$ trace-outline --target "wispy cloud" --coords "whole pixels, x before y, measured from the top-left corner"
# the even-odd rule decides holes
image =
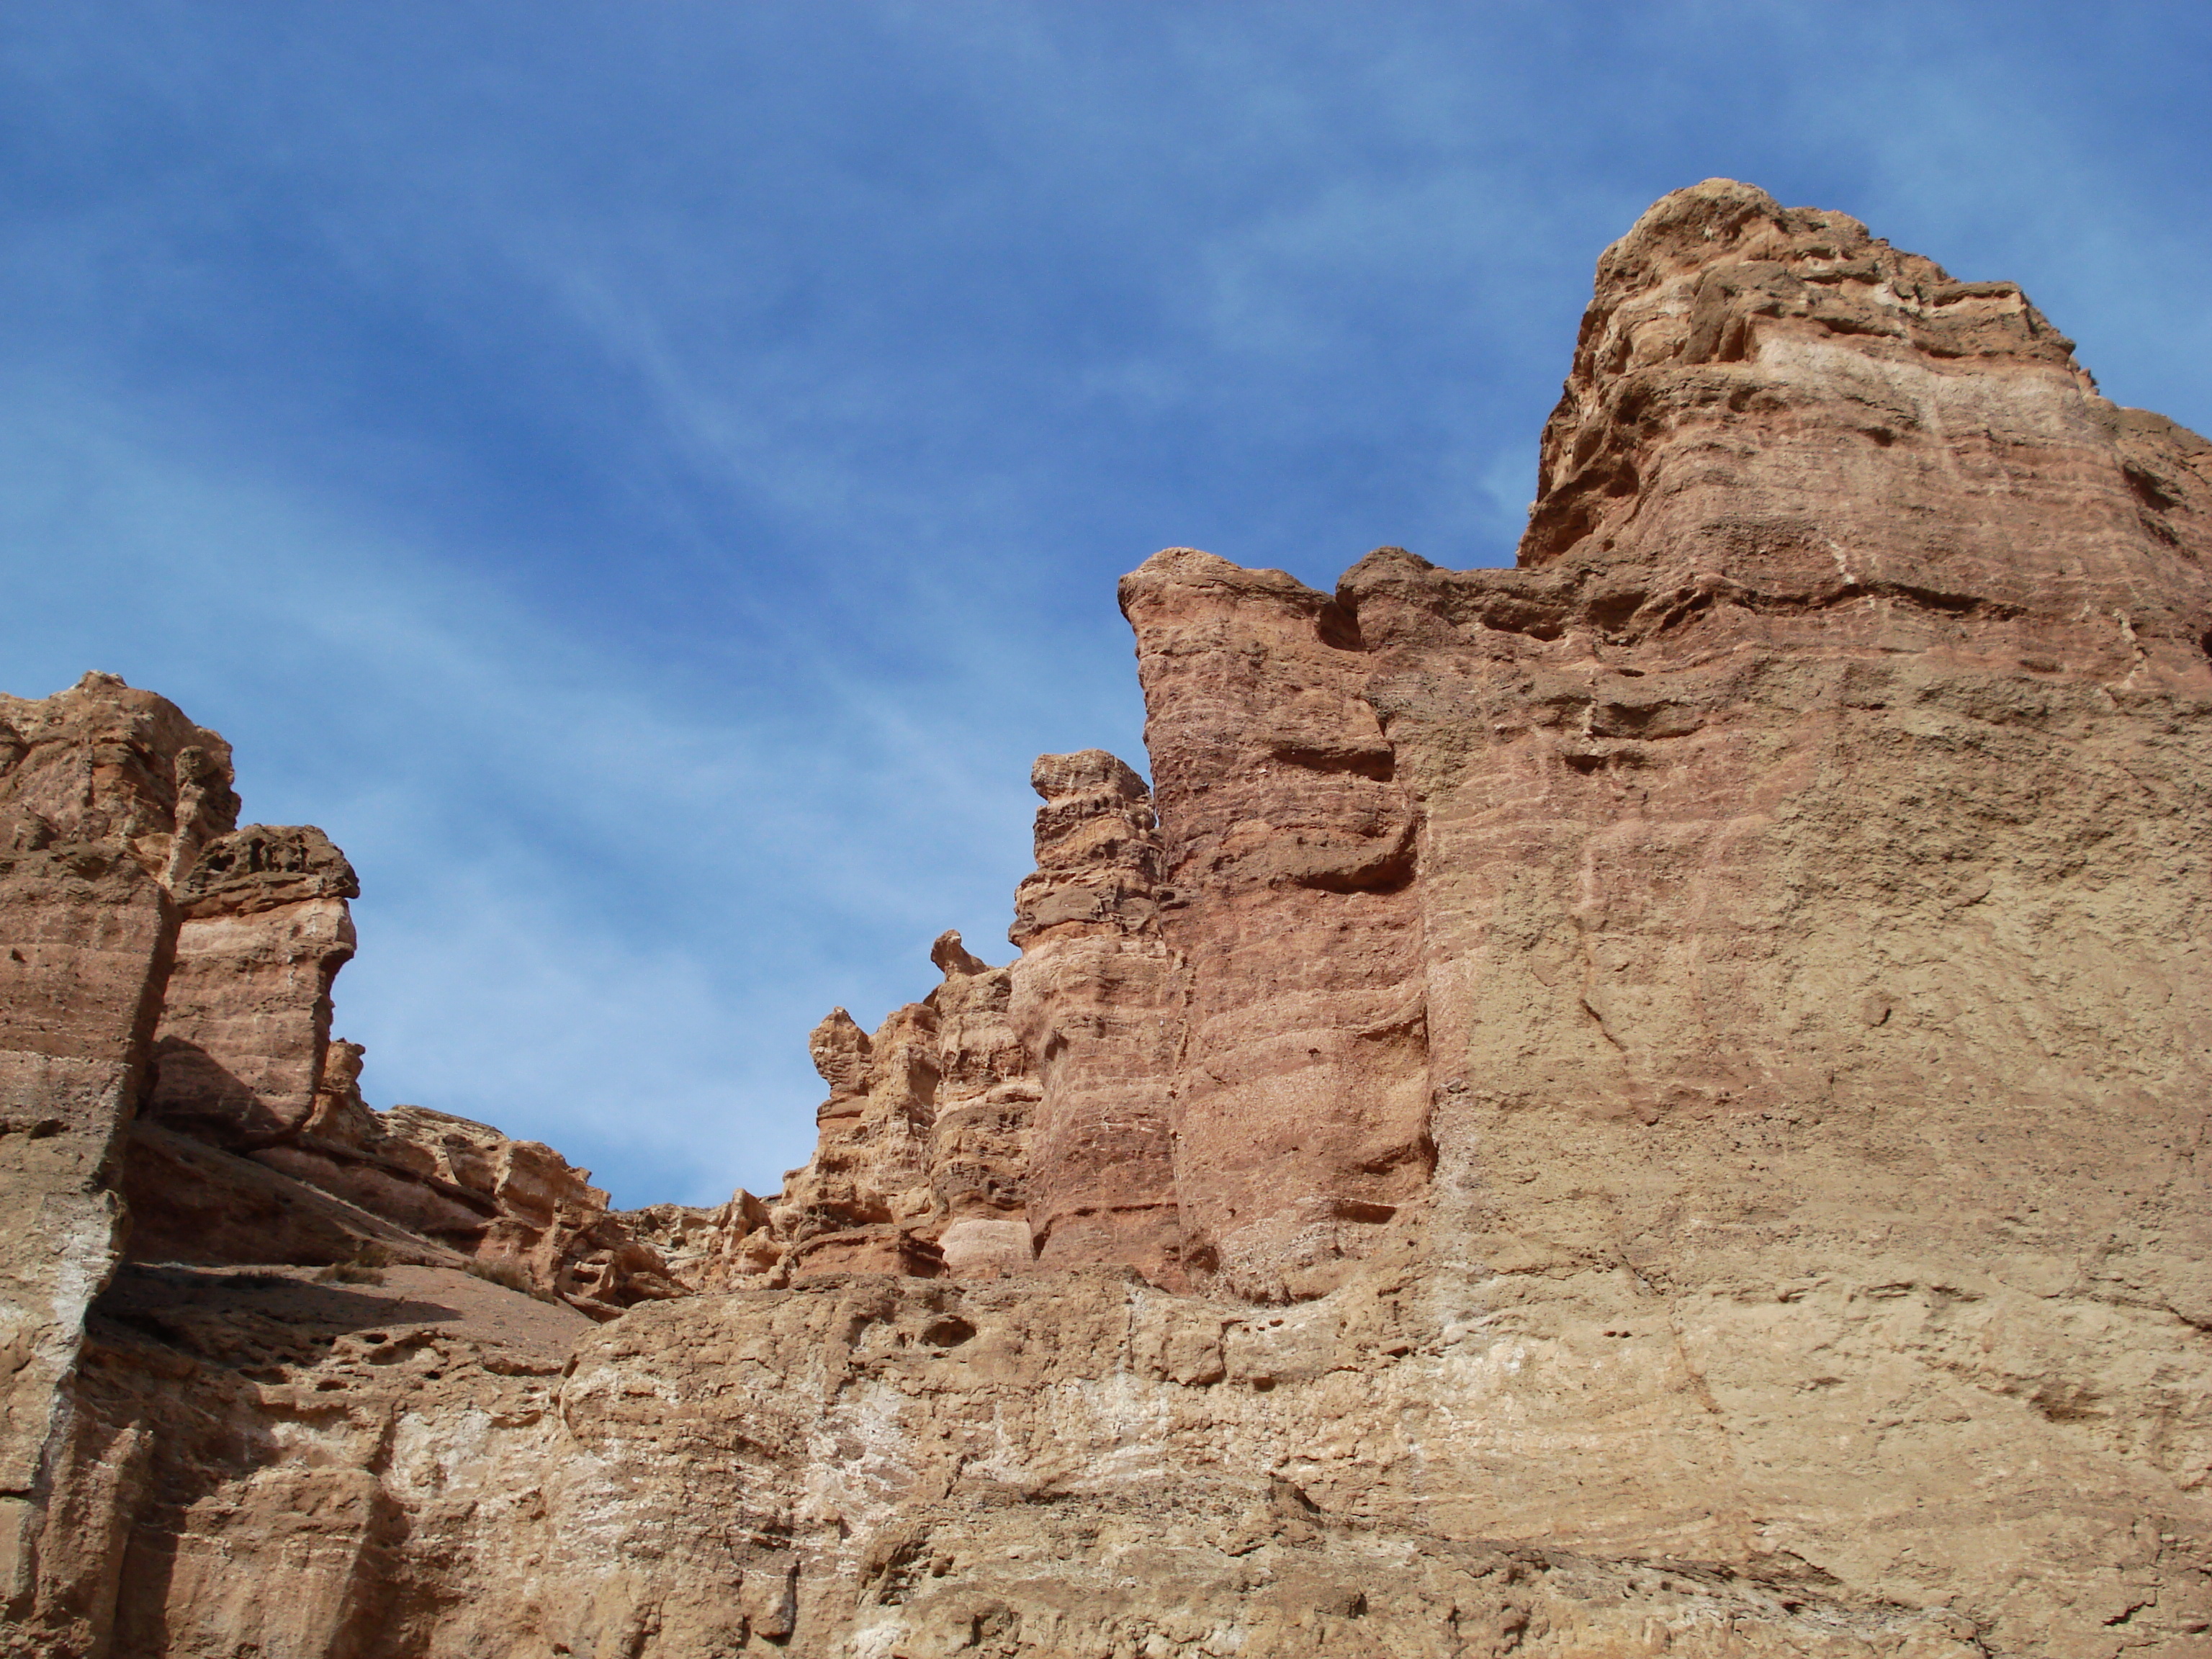
[[[212,476],[50,390],[36,421],[0,422],[0,537],[17,555],[1,638],[11,690],[37,695],[96,665],[164,691],[234,740],[251,817],[324,823],[362,870],[362,957],[340,980],[340,1030],[371,1046],[371,1091],[488,1117],[595,1164],[624,1197],[708,1196],[740,1180],[769,1188],[808,1147],[814,1084],[804,1032],[835,1001],[872,1017],[927,987],[927,940],[960,924],[990,953],[1022,866],[1025,756],[1004,749],[994,720],[927,721],[890,684],[837,664],[784,684],[775,708],[713,690],[547,624],[513,594],[248,478]]]

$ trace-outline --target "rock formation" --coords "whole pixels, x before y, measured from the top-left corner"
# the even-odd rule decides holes
[[[610,1319],[638,1299],[683,1293],[661,1261],[552,1151],[420,1108],[374,1113],[358,1097],[359,1048],[330,1038],[331,979],[353,950],[354,872],[319,830],[237,825],[228,746],[156,696],[96,673],[43,702],[0,697],[0,1195],[10,1240],[0,1271],[0,1581],[11,1652],[116,1651],[114,1620],[145,1581],[130,1567],[129,1525],[146,1473],[191,1450],[100,1417],[103,1316],[132,1294],[124,1261],[335,1268],[368,1277],[403,1261],[480,1270]],[[191,1373],[158,1368],[138,1381],[157,1392]],[[141,1636],[118,1650],[171,1651]]]
[[[347,901],[358,896],[358,881],[344,857],[317,830],[252,827],[215,838],[201,849],[176,886],[182,919],[155,1038],[153,1079],[143,1115],[150,1120],[243,1149],[276,1143],[302,1127],[313,1110],[330,1039],[331,984],[356,945]]]
[[[1042,1103],[1031,1161],[1030,1226],[1042,1268],[1125,1261],[1164,1285],[1186,1284],[1170,1102],[1181,1007],[1181,974],[1160,928],[1162,849],[1147,789],[1131,769],[1101,750],[1040,758],[1031,781],[1047,803],[1036,816],[1036,872],[1018,889],[1012,939],[1024,952],[1015,969],[1015,1012],[1026,1052],[1037,1057]]]
[[[1008,1022],[1009,971],[988,968],[951,931],[935,941],[931,957],[945,978],[922,1001],[895,1010],[871,1037],[840,1007],[819,1023],[808,1041],[814,1063],[831,1092],[817,1113],[821,1144],[807,1166],[791,1173],[773,1204],[740,1192],[718,1219],[724,1237],[716,1259],[695,1275],[702,1287],[723,1290],[757,1283],[781,1286],[837,1273],[887,1273],[932,1278],[949,1272],[981,1279],[1029,1268],[1034,1256],[1024,1198],[1032,1110],[1039,1091],[1026,1054]]]
[[[177,913],[154,872],[227,816],[228,802],[204,797],[197,782],[221,741],[189,726],[167,703],[89,676],[77,689],[40,702],[0,699],[0,1197],[7,1219],[0,1270],[0,1578],[19,1602],[36,1572],[38,1538],[55,1495],[51,1448],[69,1430],[70,1395],[89,1304],[108,1275],[122,1218],[116,1159],[119,1131],[144,1088],[146,1051],[176,940]]]
[[[1516,569],[1449,571],[1386,548],[1326,593],[1185,549],[1157,555],[1122,584],[1146,701],[1153,784],[1097,750],[1038,762],[1037,868],[1018,891],[1009,967],[939,940],[939,986],[867,1035],[840,1009],[817,1028],[820,1145],[778,1194],[617,1214],[550,1151],[416,1107],[372,1112],[328,1021],[351,872],[314,831],[236,830],[225,748],[160,700],[103,678],[0,713],[0,1192],[9,1206],[1,1568],[9,1652],[62,1655],[683,1659],[777,1650],[812,1655],[2063,1656],[2212,1653],[2212,1237],[2199,1159],[2212,1085],[2212,444],[2100,397],[2067,343],[2010,284],[1960,284],[1845,219],[1713,180],[1660,201],[1602,258]]]

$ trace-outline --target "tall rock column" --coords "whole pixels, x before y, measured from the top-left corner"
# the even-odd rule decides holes
[[[1162,855],[1148,791],[1132,769],[1102,750],[1039,757],[1031,781],[1046,803],[1036,817],[1036,872],[1020,884],[1010,939],[1024,951],[1013,970],[1013,1018],[1038,1071],[1042,1092],[1030,1152],[1030,1214],[1041,1267],[1110,1261],[1130,1263],[1158,1284],[1186,1283],[1182,1214],[1177,1198],[1170,1100],[1185,988],[1173,952],[1160,936],[1158,893]]]
[[[929,1153],[930,1176],[942,1263],[946,1274],[963,1279],[994,1278],[1027,1272],[1035,1261],[1027,1170],[1040,1086],[1027,1052],[1012,1025],[1013,975],[1008,968],[993,968],[966,950],[957,933],[948,931],[935,942],[930,957],[945,977],[930,995],[938,1016],[938,1085]]]
[[[121,1213],[112,1166],[118,1132],[137,1096],[152,1019],[175,929],[175,916],[157,882],[112,842],[0,843],[0,1597],[18,1614],[34,1587],[36,1524],[45,1502],[44,1462],[82,1336],[84,1312],[112,1267]]]
[[[1122,580],[1121,605],[1135,630],[1170,896],[1162,897],[1161,938],[1182,960],[1188,985],[1174,1111],[1176,1187],[1191,1262],[1243,1294],[1271,1298],[1324,1291],[1382,1224],[1425,1190],[1431,1163],[1421,913],[1413,890],[1419,820],[1395,775],[1395,755],[1362,691],[1369,665],[1351,620],[1327,598],[1279,572],[1246,570],[1201,551],[1170,549]]]
[[[112,676],[89,675],[75,688],[40,702],[0,696],[0,1606],[9,1621],[30,1617],[52,1587],[40,1585],[39,1544],[86,1310],[107,1279],[118,1255],[117,1139],[140,1091],[153,1024],[176,938],[176,914],[156,877],[177,849],[228,828],[228,750],[161,698],[131,690]]]

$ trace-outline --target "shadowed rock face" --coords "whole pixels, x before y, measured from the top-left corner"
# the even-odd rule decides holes
[[[10,1213],[75,1218],[67,1249],[8,1257],[20,1364],[8,1388],[10,1653],[232,1656],[1139,1654],[2065,1656],[2198,1653],[2212,1638],[2212,1241],[2199,1155],[2211,1091],[2212,446],[2154,416],[2112,406],[2016,289],[1957,283],[1847,220],[1713,180],[1661,201],[1602,258],[1516,569],[1449,572],[1394,548],[1361,560],[1330,596],[1187,549],[1157,555],[1122,584],[1147,704],[1152,783],[1097,750],[1039,760],[1036,872],[1020,884],[1008,968],[939,939],[939,986],[866,1034],[839,1010],[815,1030],[821,1146],[778,1195],[612,1216],[554,1153],[419,1108],[370,1113],[325,1021],[345,884],[311,831],[235,830],[221,740],[113,681],[0,710],[0,810],[28,803],[0,874],[0,988]],[[205,1249],[104,1278],[118,1179],[153,1237]],[[157,1018],[229,1079],[147,1069]],[[608,1324],[458,1270],[496,1257]]]
[[[116,1631],[118,1599],[134,1581],[118,1551],[147,1459],[174,1459],[129,1423],[106,1441],[85,1380],[102,1362],[83,1351],[88,1308],[125,1258],[270,1266],[505,1262],[507,1275],[607,1318],[644,1297],[681,1294],[659,1261],[556,1153],[439,1114],[372,1112],[358,1098],[359,1048],[330,1039],[331,982],[355,944],[346,902],[359,890],[343,856],[314,828],[236,827],[228,746],[160,697],[94,673],[67,691],[39,701],[0,696],[0,1598],[9,1652],[191,1651]],[[182,1374],[155,1369],[148,1385],[164,1387]],[[458,1137],[473,1159],[445,1154]]]

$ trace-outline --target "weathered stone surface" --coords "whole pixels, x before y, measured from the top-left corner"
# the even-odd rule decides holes
[[[1039,759],[1031,782],[1047,803],[1036,816],[1036,872],[1019,886],[1012,937],[1024,952],[1012,971],[1012,1015],[1028,1052],[1036,1057],[1042,1097],[1030,1155],[1030,1222],[1041,1267],[1125,1261],[1164,1285],[1185,1286],[1183,1223],[1178,1198],[1173,1096],[1186,988],[1180,963],[1160,936],[1162,854],[1148,789],[1131,768],[1101,750]]]
[[[197,1265],[328,1267],[365,1261],[463,1267],[470,1257],[426,1233],[257,1162],[142,1118],[128,1127],[124,1150],[121,1190],[130,1217],[128,1257],[141,1262]]]
[[[1735,1517],[1700,1511],[1726,1461],[1661,1453],[1688,1484],[1666,1503],[1670,1527],[1638,1526],[1637,1466],[1705,1415],[1669,1336],[1639,1333],[1645,1355],[1542,1335],[1515,1285],[1502,1304],[1370,1264],[1362,1288],[1286,1310],[1206,1303],[1105,1269],[976,1287],[897,1278],[820,1279],[802,1288],[665,1304],[592,1334],[530,1325],[543,1306],[456,1274],[394,1268],[380,1286],[312,1286],[294,1277],[132,1268],[96,1322],[81,1439],[128,1471],[125,1512],[106,1524],[129,1553],[111,1623],[138,1651],[315,1653],[950,1654],[989,1642],[1016,1652],[1465,1654],[1976,1655],[1972,1614],[1843,1583],[1784,1550],[1744,1552],[1727,1537]],[[2107,1611],[2167,1552],[2148,1536],[2113,1560],[2084,1556],[2041,1601]],[[1593,1359],[1633,1378],[1639,1408],[1594,1420],[1585,1401]],[[2085,1468],[2051,1425],[2031,1449]],[[1486,1539],[1482,1523],[1517,1517],[1518,1542]]]
[[[0,820],[8,824],[7,842],[21,849],[81,842],[118,842],[145,871],[172,886],[210,839],[234,827],[239,803],[231,784],[230,750],[220,736],[195,726],[173,704],[155,694],[128,687],[118,676],[94,672],[70,689],[40,701],[0,695]]]
[[[454,1271],[400,1266],[326,1283],[300,1269],[247,1271],[135,1266],[125,1268],[94,1316],[67,1450],[84,1520],[49,1566],[36,1611],[24,1624],[43,1653],[204,1656],[360,1656],[420,1648],[445,1612],[437,1557],[470,1509],[449,1492],[446,1466],[477,1474],[482,1454],[525,1445],[541,1467],[555,1460],[562,1434],[548,1419],[565,1354],[587,1322],[582,1316]],[[532,1499],[519,1480],[503,1500],[526,1514]],[[526,1651],[495,1638],[478,1651]]]
[[[720,1206],[698,1206],[665,1203],[615,1213],[633,1237],[657,1252],[671,1280],[702,1290],[718,1290],[758,1283],[763,1265],[748,1265],[744,1253],[746,1242],[769,1225],[769,1209],[761,1199],[740,1188],[729,1201]]]
[[[343,855],[318,829],[254,826],[210,840],[177,886],[184,918],[156,1038],[154,1080],[146,1110],[161,1121],[235,1148],[267,1144],[301,1128],[313,1111],[331,1034],[332,981],[356,947],[347,901],[359,895],[357,878]]]
[[[783,1192],[765,1206],[740,1192],[728,1214],[744,1231],[700,1280],[704,1288],[788,1283],[825,1273],[877,1272],[933,1276],[950,1270],[983,1279],[1026,1268],[1034,1258],[1025,1206],[1029,1142],[1038,1087],[1027,1052],[1009,1021],[1009,970],[988,967],[949,931],[933,944],[932,959],[945,978],[922,1001],[894,1011],[871,1037],[841,1007],[829,1014],[809,1037],[813,1062],[832,1092],[817,1112],[821,1139],[814,1158],[787,1176]]]
[[[28,1610],[48,1524],[70,1525],[66,1492],[57,1511],[55,1437],[68,1419],[70,1382],[87,1307],[112,1271],[123,1211],[116,1197],[116,1139],[142,1089],[153,1024],[176,937],[177,915],[155,878],[178,847],[227,825],[233,803],[220,785],[221,740],[191,726],[173,706],[107,676],[88,675],[76,688],[40,702],[0,696],[0,1606],[9,1620]]]
[[[1770,647],[1802,635],[1790,620],[1817,616],[1822,637],[1907,652],[1972,638],[1977,653],[2017,672],[2017,644],[2084,674],[2129,683],[2202,668],[2203,539],[2212,447],[2158,416],[2106,403],[2060,337],[2012,283],[1955,283],[1928,259],[1895,251],[1843,215],[1784,209],[1752,187],[1714,180],[1664,199],[1604,256],[1568,384],[1545,432],[1539,494],[1519,562],[1543,577],[1492,585],[1498,628],[1545,627],[1545,596],[1573,593],[1583,628],[1633,641],[1674,630],[1709,610],[1753,613],[1768,624]]]
[[[815,1032],[822,1145],[779,1195],[605,1218],[702,1295],[643,1301],[605,1325],[433,1263],[499,1237],[543,1279],[598,1223],[582,1173],[459,1119],[360,1104],[348,1046],[331,1047],[307,1120],[246,1157],[141,1124],[131,1176],[331,1258],[323,1268],[129,1267],[97,1304],[64,1413],[46,1386],[38,1555],[15,1575],[9,1638],[21,1653],[299,1656],[1233,1654],[2188,1656],[2212,1644],[2212,1231],[2198,1159],[2212,1089],[2207,869],[2212,832],[2212,446],[2105,400],[2016,289],[1959,283],[1844,220],[1716,180],[1662,201],[1603,258],[1517,570],[1444,572],[1398,549],[1370,555],[1330,594],[1176,549],[1128,578],[1156,787],[1099,750],[1039,762],[1038,869],[1018,892],[1010,969],[939,939],[940,987],[866,1035],[840,1011]],[[174,863],[177,732],[96,766],[48,740],[34,768],[47,843],[88,778],[122,854],[83,883]],[[111,1035],[125,997],[56,985],[27,1026]],[[46,872],[36,894],[71,927],[137,912]],[[365,1266],[378,1228],[422,1265]],[[565,1288],[601,1317],[611,1294],[573,1275]]]
[[[175,916],[159,888],[116,840],[55,843],[39,852],[0,853],[0,1601],[10,1618],[24,1608],[36,1579],[40,1536],[55,1488],[51,1443],[63,1421],[86,1309],[112,1269],[122,1212],[114,1193],[116,1138],[139,1088],[162,967],[174,940]]]
[[[1559,1425],[1497,1451],[1520,1490],[1430,1501],[1449,1534],[1747,1564],[1789,1553],[1899,1606],[1962,1605],[1991,1651],[2102,1653],[2192,1641],[2206,1617],[2185,1539],[2203,1537],[2208,1454],[2206,1210],[2191,1149],[2203,1134],[2212,1010],[2197,963],[2206,939],[2212,447],[2153,416],[2112,408],[2016,289],[1958,284],[1836,215],[1786,211],[1746,187],[1716,183],[1668,198],[1607,255],[1567,393],[1547,434],[1542,492],[1517,571],[1449,573],[1385,550],[1328,596],[1186,550],[1160,556],[1124,584],[1145,678],[1160,826],[1146,879],[1083,879],[1042,865],[1018,904],[1016,987],[1052,982],[1053,933],[1156,939],[1183,1006],[1159,1087],[1131,1066],[1095,1109],[1162,1112],[1174,1137],[1173,1181],[1133,1183],[1178,1212],[1182,1273],[1244,1296],[1350,1297],[1401,1240],[1460,1318],[1517,1322],[1577,1359]],[[1060,1131],[1048,1018],[1028,1022],[1044,1086],[1030,1181],[1033,1225],[1054,1188],[1132,1169]],[[1519,1348],[1506,1410],[1545,1418]],[[1339,1405],[1337,1421],[1399,1421],[1372,1402]],[[1163,1264],[1102,1237],[1095,1260]],[[1095,1002],[1126,1013],[1152,994],[1121,987]],[[1654,1367],[1633,1345],[1653,1337],[1683,1368]]]
[[[252,1149],[254,1162],[338,1198],[505,1276],[556,1296],[595,1317],[610,1318],[635,1302],[687,1293],[656,1251],[610,1207],[607,1193],[589,1185],[589,1176],[542,1143],[513,1139],[486,1124],[409,1104],[379,1111],[362,1102],[357,1084],[362,1051],[357,1044],[337,1042],[312,1117],[286,1139]]]
[[[1243,1293],[1270,1297],[1314,1293],[1426,1183],[1432,1158],[1420,896],[1413,886],[1418,819],[1363,686],[1369,667],[1343,608],[1277,572],[1247,572],[1206,554],[1176,549],[1157,556],[1121,583],[1121,603],[1136,631],[1169,884],[1176,896],[1161,927],[1188,979],[1175,1106],[1178,1189],[1191,1259]]]
[[[511,1139],[491,1127],[412,1105],[378,1112],[360,1097],[361,1047],[331,1038],[332,982],[356,944],[347,900],[358,896],[357,878],[343,855],[318,829],[254,826],[209,838],[175,888],[183,919],[161,1006],[146,1119],[246,1157],[286,1180],[270,1182],[145,1133],[130,1184],[133,1208],[149,1223],[136,1231],[131,1253],[140,1261],[317,1266],[344,1261],[347,1241],[384,1259],[441,1263],[471,1259],[605,1319],[637,1301],[687,1292],[656,1252],[609,1210],[607,1195],[549,1146]],[[349,1218],[318,1200],[321,1194],[366,1212]],[[173,1180],[183,1160],[212,1179]]]

